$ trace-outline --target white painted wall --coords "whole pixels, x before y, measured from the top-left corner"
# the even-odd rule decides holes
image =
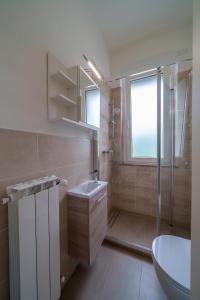
[[[194,8],[194,20],[193,27],[194,25],[193,42],[193,91],[192,114],[192,300],[200,300],[200,235],[200,192],[199,188],[200,184],[200,136],[199,132],[200,128],[200,0],[193,0]]]
[[[151,37],[144,40],[139,41],[125,47],[119,50],[110,52],[111,74],[111,78],[116,78],[121,76],[125,76],[132,73],[135,73],[162,65],[170,64],[177,61],[188,58],[192,58],[192,24],[188,24],[188,25],[182,28],[178,29],[172,32],[168,32]]]
[[[79,64],[83,53],[96,62],[102,72],[105,76],[109,76],[109,66],[107,50],[102,36],[95,26],[91,16],[81,0],[5,0],[0,2],[0,112],[0,127],[20,130],[72,136],[80,134],[79,130],[56,125],[47,121],[46,68],[46,52],[50,51],[61,61],[68,66]]]

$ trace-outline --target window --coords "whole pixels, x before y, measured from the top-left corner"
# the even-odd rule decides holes
[[[98,88],[94,88],[96,89],[89,89],[85,91],[85,107],[86,119],[86,123],[98,127],[100,127],[100,92]]]
[[[125,158],[126,162],[154,163],[156,159],[157,155],[157,75],[153,74],[142,78],[134,79],[128,79],[128,94],[126,106],[126,115],[128,115],[128,119],[126,125],[125,131],[127,131],[126,135],[127,139],[125,152]],[[162,119],[162,112],[161,116]]]
[[[131,157],[147,157],[156,158],[157,152],[157,80],[155,75],[150,77],[131,81],[131,124],[132,134]]]
[[[176,88],[175,100],[175,156],[176,158],[181,157],[183,157],[184,151],[184,140],[185,140],[187,116],[188,112],[187,110],[188,106],[187,99],[188,94],[187,87],[188,89],[187,82],[187,78],[183,78],[179,83]]]

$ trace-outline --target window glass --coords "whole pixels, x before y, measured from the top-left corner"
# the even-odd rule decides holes
[[[185,78],[178,84],[177,89],[177,91],[175,100],[175,156],[177,157],[181,157],[183,156],[184,144],[186,122],[187,112],[186,110],[187,106],[187,82]]]
[[[131,81],[131,101],[130,105],[131,109],[131,136],[132,140],[131,145],[131,156],[134,158],[156,158],[157,154],[157,77],[153,75],[151,76]]]

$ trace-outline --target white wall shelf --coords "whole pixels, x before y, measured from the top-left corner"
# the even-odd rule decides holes
[[[78,122],[79,120],[79,115],[80,107],[79,109],[80,99],[78,96],[78,66],[74,66],[69,68],[64,65],[56,58],[52,54],[48,53],[47,67],[48,75],[47,93],[48,97],[48,119],[50,120],[59,118],[64,117],[73,121]]]
[[[64,84],[66,88],[72,88],[77,86],[77,83],[72,79],[64,72],[62,70],[58,70],[56,73],[51,75],[52,77],[53,78],[54,78],[59,81],[63,82],[63,84]]]
[[[77,105],[77,103],[73,100],[66,96],[62,94],[59,94],[53,97],[51,97],[52,100],[57,101],[64,105],[69,106]]]
[[[64,117],[60,117],[62,118],[51,119],[51,121],[58,123],[62,123],[62,124],[66,125],[68,124],[72,126],[72,127],[83,128],[88,130],[97,131],[99,130],[99,128],[88,124],[80,121],[78,122],[72,120]]]
[[[96,86],[95,82],[87,73],[82,67],[77,65],[71,67],[67,67],[63,64],[56,58],[52,54],[48,53],[47,66],[47,86],[48,108],[48,120],[52,122],[58,122],[65,126],[70,126],[83,129],[89,131],[96,131],[99,129],[96,127],[85,123],[85,118],[82,117],[85,108],[83,104],[84,102],[84,96],[85,90],[92,86]]]

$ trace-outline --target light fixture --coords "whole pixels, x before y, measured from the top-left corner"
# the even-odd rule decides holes
[[[84,71],[84,69],[81,65],[80,68],[82,71],[93,84],[94,85],[88,86],[87,87],[89,88],[95,86],[97,87],[97,84],[94,80],[88,73],[88,71],[87,73],[85,69]]]
[[[149,73],[153,72],[157,70],[158,69],[155,68],[151,69],[144,71],[129,75],[131,77],[137,76],[140,75],[147,73]]]
[[[102,78],[100,74],[90,60],[89,62],[88,60],[88,64],[89,66],[93,71],[99,80],[103,79]]]
[[[99,80],[102,80],[102,76],[101,75],[93,63],[89,60],[87,58],[84,54],[83,56],[87,63],[90,68],[94,73]]]

